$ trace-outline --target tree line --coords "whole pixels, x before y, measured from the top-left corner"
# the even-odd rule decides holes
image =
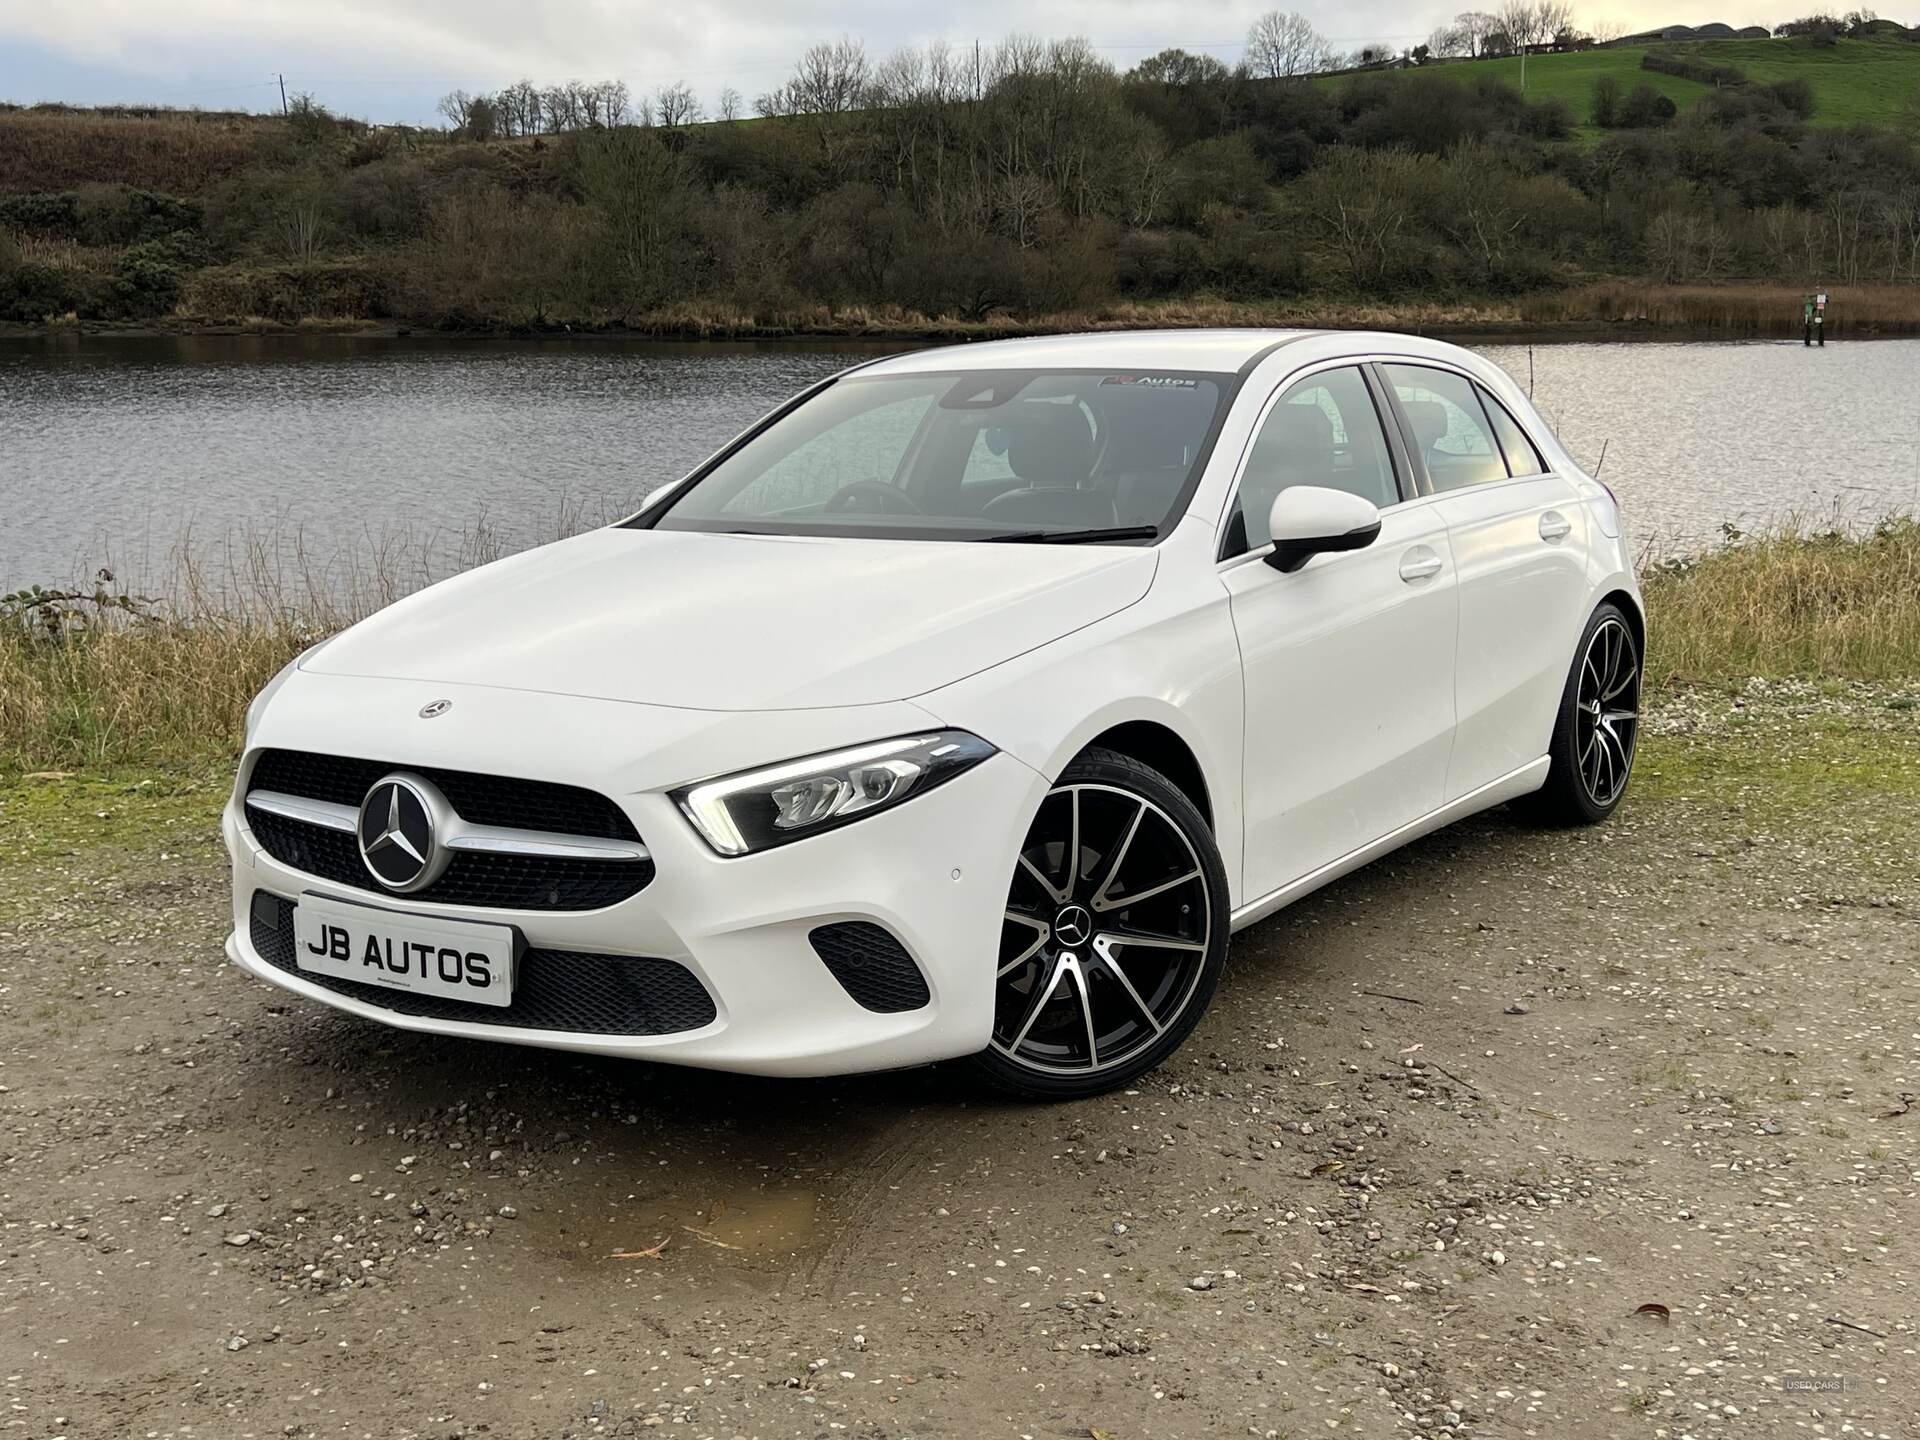
[[[1791,85],[1724,85],[1683,110],[1613,95],[1599,140],[1582,139],[1564,101],[1527,99],[1483,69],[1454,64],[1306,82],[1174,48],[1120,71],[1083,39],[1013,38],[991,47],[920,45],[875,61],[854,41],[814,47],[778,87],[710,118],[678,85],[642,99],[621,88],[515,86],[485,100],[495,129],[449,135],[342,123],[310,103],[258,129],[251,153],[168,195],[121,183],[0,197],[0,315],[388,316],[453,326],[788,316],[830,307],[974,319],[1087,311],[1122,303],[1440,300],[1513,295],[1625,274],[1665,280],[1920,281],[1920,130],[1811,127],[1812,94]],[[1276,23],[1257,62],[1265,71],[1312,63],[1311,38]],[[157,140],[101,158],[95,174],[133,180]],[[104,122],[72,131],[88,146],[115,132]]]

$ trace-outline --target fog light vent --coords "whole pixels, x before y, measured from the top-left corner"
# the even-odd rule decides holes
[[[930,993],[922,972],[895,936],[879,925],[867,922],[842,922],[815,928],[809,935],[811,945],[843,989],[861,1006],[873,1012],[896,1013],[920,1009],[930,1002]]]

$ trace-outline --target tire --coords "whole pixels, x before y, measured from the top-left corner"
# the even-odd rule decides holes
[[[988,1047],[971,1061],[992,1087],[1021,1099],[1051,1101],[1093,1096],[1126,1084],[1161,1063],[1190,1033],[1211,1002],[1226,960],[1229,922],[1226,876],[1209,827],[1195,805],[1161,773],[1127,756],[1092,748],[1069,765],[1038,808],[1012,875],[996,970],[994,1031]]]
[[[1542,789],[1515,802],[1517,810],[1538,824],[1554,826],[1598,824],[1612,814],[1626,794],[1637,743],[1642,661],[1631,621],[1617,605],[1606,601],[1595,610],[1583,631],[1561,699],[1549,751],[1550,768]]]

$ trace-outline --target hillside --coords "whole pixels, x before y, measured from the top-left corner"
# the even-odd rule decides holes
[[[978,93],[916,82],[910,64],[859,82],[838,110],[801,108],[760,122],[613,123],[548,113],[537,129],[466,122],[453,131],[366,125],[298,100],[287,117],[0,107],[0,324],[391,325],[457,330],[638,328],[700,334],[870,330],[922,334],[1214,319],[1427,325],[1553,315],[1659,323],[1661,292],[1691,286],[1678,323],[1776,329],[1794,324],[1803,288],[1848,289],[1835,326],[1914,327],[1920,313],[1920,150],[1903,131],[1920,78],[1920,44],[1860,40],[1823,49],[1783,40],[1694,44],[1680,58],[1746,75],[1730,89],[1640,69],[1637,47],[1531,58],[1523,96],[1516,61],[1467,62],[1276,83],[1175,51],[1119,72],[1073,40],[994,51]],[[1622,104],[1619,129],[1583,127],[1599,77],[1666,92],[1673,105]]]
[[[1811,122],[1821,127],[1860,124],[1898,125],[1905,108],[1920,91],[1920,44],[1895,39],[1843,39],[1825,48],[1784,38],[1692,42],[1657,48],[1739,70],[1757,85],[1804,78],[1813,89],[1816,108]],[[1649,46],[1623,46],[1564,53],[1531,55],[1525,60],[1527,100],[1561,99],[1569,106],[1577,124],[1589,128],[1593,83],[1604,74],[1614,76],[1625,91],[1646,83],[1684,109],[1712,88],[1697,81],[1640,68]],[[1417,75],[1432,70],[1462,79],[1487,74],[1519,89],[1522,61],[1516,57],[1441,63],[1394,74]],[[1337,88],[1348,76],[1323,76],[1319,83]]]

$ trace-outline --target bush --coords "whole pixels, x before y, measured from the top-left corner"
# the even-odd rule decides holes
[[[1811,120],[1815,112],[1815,97],[1809,81],[1803,77],[1795,77],[1779,81],[1765,87],[1765,92],[1783,109],[1803,121]]]
[[[1620,105],[1618,123],[1623,128],[1647,128],[1666,124],[1677,115],[1677,106],[1673,100],[1646,83],[1635,87]]]
[[[203,216],[198,204],[120,184],[92,183],[69,192],[29,194],[0,198],[0,223],[12,226],[26,234],[76,240],[85,245],[99,246],[133,244],[183,230],[198,230]]]
[[[1611,128],[1618,123],[1622,89],[1619,79],[1613,75],[1603,75],[1594,82],[1590,111],[1591,120],[1594,125],[1604,128]]]
[[[1737,68],[1711,63],[1697,55],[1658,49],[1650,49],[1643,54],[1640,64],[1642,69],[1688,79],[1716,87],[1740,86],[1746,83],[1746,75]]]
[[[308,318],[378,318],[394,314],[393,279],[388,266],[368,260],[348,260],[301,265],[231,266],[199,270],[185,278],[179,304],[188,314],[203,320],[232,322],[263,318],[289,324]]]
[[[94,290],[85,274],[58,267],[24,261],[0,272],[0,320],[31,323],[91,309]]]

